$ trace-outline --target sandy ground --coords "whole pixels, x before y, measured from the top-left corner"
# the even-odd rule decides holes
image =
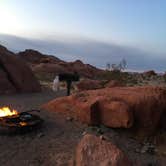
[[[47,111],[42,111],[38,114],[44,119],[44,123],[42,128],[32,132],[20,135],[6,135],[0,134],[0,147],[1,151],[0,156],[0,165],[5,166],[63,166],[68,165],[68,162],[71,158],[73,154],[76,145],[80,137],[83,130],[81,126],[75,122],[66,121],[65,118],[55,113],[45,112]],[[6,105],[16,109],[19,111],[24,111],[33,108],[37,108],[42,104],[56,97],[63,96],[65,95],[65,91],[57,92],[59,93],[54,93],[50,91],[45,91],[47,92],[28,94],[10,95],[0,96],[0,105],[2,106]]]
[[[98,135],[102,134],[104,135],[113,142],[124,151],[135,164],[133,165],[146,166],[165,166],[166,160],[165,156],[160,156],[156,154],[146,152],[142,152],[141,153],[144,141],[138,141],[129,131],[117,129],[112,129],[104,127],[105,126],[92,127],[80,124],[79,122],[73,121],[67,121],[65,117],[54,112],[50,112],[43,110],[39,113],[36,113],[44,119],[44,123],[42,128],[29,133],[18,135],[8,135],[0,134],[0,147],[1,151],[0,156],[0,165],[5,166],[67,166],[73,155],[77,144],[82,136],[83,133],[93,133]],[[16,109],[19,111],[25,111],[31,109],[36,109],[42,104],[48,101],[57,97],[63,96],[67,93],[63,90],[57,93],[48,90],[41,93],[36,93],[8,95],[0,96],[0,106],[4,106],[6,105]]]

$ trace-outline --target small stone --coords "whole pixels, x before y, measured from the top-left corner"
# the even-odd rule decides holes
[[[72,117],[68,117],[67,116],[66,121],[72,121],[74,119]]]
[[[100,127],[103,133],[108,132],[111,130],[111,129],[101,124]]]
[[[140,149],[138,148],[136,148],[135,151],[136,153],[140,153]]]
[[[147,152],[148,150],[148,146],[145,145],[145,147],[144,145],[140,151],[141,154],[142,152],[142,154]]]
[[[155,148],[151,148],[149,147],[147,151],[149,154],[153,155],[155,152]]]
[[[85,130],[82,134],[83,136],[87,134],[87,132]]]
[[[109,138],[108,137],[104,135],[100,135],[99,138],[102,140],[109,140]]]
[[[165,156],[166,156],[166,152],[165,150],[162,154]]]
[[[155,148],[154,151],[156,153],[158,153],[158,149]]]
[[[142,149],[141,149],[140,153],[144,154],[145,152],[146,154],[146,150]]]
[[[103,129],[97,128],[96,132],[99,134],[102,134],[105,133],[101,130]]]
[[[105,140],[104,136],[102,135],[101,134],[99,138],[102,140]]]
[[[151,144],[150,146],[149,144],[149,148],[153,148],[154,150],[155,146]]]
[[[36,136],[39,138],[43,137],[45,135],[42,133],[40,133]]]

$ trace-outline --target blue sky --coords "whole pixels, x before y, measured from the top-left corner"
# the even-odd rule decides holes
[[[153,57],[158,57],[166,59],[166,0],[0,0],[0,18],[1,22],[0,31],[1,34],[9,34],[29,38],[35,38],[48,41],[55,40],[73,42],[75,38],[78,46],[79,40],[77,39],[84,40],[84,45],[87,40],[92,44],[91,40],[107,43],[116,44],[127,48],[130,47],[143,50],[149,52],[147,56],[149,56],[151,52]],[[138,57],[138,54],[134,55]],[[67,54],[66,49],[65,52]]]
[[[34,0],[30,0],[26,1],[22,0],[1,0],[0,6],[9,11],[9,19],[10,15],[14,15],[16,22],[14,31],[11,24],[10,29],[6,30],[5,33],[13,33],[12,34],[32,37],[36,36],[40,37],[54,35],[61,35],[80,36],[84,37],[91,38],[103,41],[112,41],[125,44],[143,48],[146,49],[151,49],[154,51],[162,52],[166,52],[165,48],[166,40],[166,0]]]

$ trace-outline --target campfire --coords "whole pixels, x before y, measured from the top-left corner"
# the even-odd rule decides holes
[[[18,112],[15,110],[10,110],[10,108],[8,107],[3,107],[1,108],[0,109],[0,119],[2,117],[9,116],[18,115]]]
[[[39,112],[39,110],[31,110],[19,113],[17,110],[11,109],[8,107],[3,107],[1,108],[0,109],[0,131],[5,128],[6,130],[6,127],[9,131],[11,129],[22,131],[26,131],[27,129],[31,129],[35,127],[40,125],[43,121],[39,116],[31,113],[32,112],[36,111]]]

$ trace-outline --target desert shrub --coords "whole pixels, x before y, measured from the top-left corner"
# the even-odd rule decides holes
[[[166,82],[166,77],[163,77],[165,84]]]
[[[56,75],[53,73],[52,73],[39,72],[35,73],[35,77],[40,81],[45,82],[53,82],[54,79]]]
[[[108,71],[108,70],[104,72],[98,77],[98,79],[103,80],[109,80],[107,81],[114,80],[121,80],[122,76],[121,78],[121,72],[119,70],[113,71]]]
[[[123,84],[128,85],[134,85],[138,83],[138,80],[136,75],[135,74],[131,74],[127,72],[122,72],[118,70],[110,71],[107,70],[99,76],[98,79],[102,80],[106,80],[105,83],[106,83],[112,80],[116,80]]]
[[[164,82],[166,82],[166,74],[165,74],[161,77],[163,77]]]

